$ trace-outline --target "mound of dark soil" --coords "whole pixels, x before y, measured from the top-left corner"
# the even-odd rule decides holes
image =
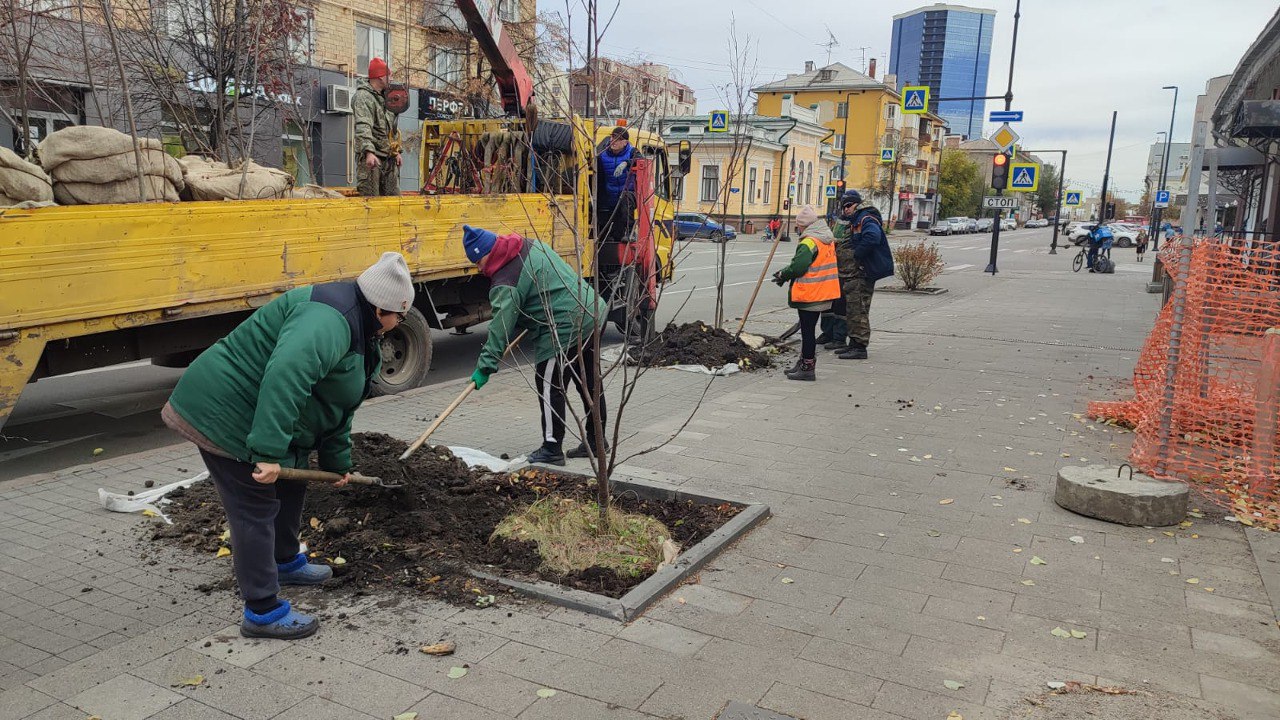
[[[304,511],[302,538],[319,561],[340,557],[346,562],[336,566],[334,585],[360,591],[377,588],[397,588],[428,594],[456,602],[473,603],[481,586],[465,572],[469,566],[518,577],[534,577],[618,598],[645,578],[625,578],[598,566],[564,576],[543,569],[534,543],[489,539],[498,523],[516,509],[551,494],[582,499],[594,498],[590,479],[529,468],[513,473],[498,474],[470,469],[445,447],[424,446],[404,464],[397,459],[408,443],[380,433],[354,434],[353,458],[356,471],[404,485],[397,489],[357,486],[338,488],[315,482],[308,490]],[[172,502],[166,510],[174,524],[153,527],[152,540],[177,543],[190,551],[213,555],[221,545],[226,519],[213,484],[206,482],[168,495]],[[641,500],[629,494],[614,501],[624,511],[648,514],[664,522],[682,549],[696,544],[740,511],[736,506]]]
[[[633,355],[641,365],[652,367],[676,365],[702,365],[709,368],[719,368],[728,363],[740,363],[743,370],[769,367],[772,362],[770,354],[752,348],[727,331],[709,326],[699,321],[680,325],[670,324],[649,343],[633,351]]]

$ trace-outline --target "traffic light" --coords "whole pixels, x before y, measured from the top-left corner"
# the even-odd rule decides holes
[[[837,179],[835,182],[836,193],[838,197],[842,196],[845,188],[845,181],[842,179]]]
[[[998,190],[1003,190],[1008,187],[1009,173],[1009,157],[1003,152],[997,152],[993,157],[992,161],[991,188]]]

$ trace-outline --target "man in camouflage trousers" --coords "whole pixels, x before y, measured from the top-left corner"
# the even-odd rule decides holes
[[[844,237],[838,241],[836,249],[840,280],[846,308],[845,320],[847,325],[848,347],[835,354],[842,359],[867,359],[871,332],[869,313],[875,281],[894,274],[892,254],[884,232],[880,213],[870,202],[864,203],[860,194],[855,190],[848,190],[840,200],[841,216],[849,225]]]
[[[357,169],[357,188],[362,197],[399,196],[399,168],[402,162],[396,115],[387,109],[384,94],[390,83],[389,68],[384,60],[376,57],[370,60],[367,80],[359,81],[353,104]]]

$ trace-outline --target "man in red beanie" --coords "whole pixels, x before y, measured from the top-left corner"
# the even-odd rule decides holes
[[[353,104],[355,132],[358,190],[365,197],[398,195],[399,169],[402,161],[396,115],[387,109],[384,94],[390,83],[390,71],[383,58],[374,57],[369,62],[368,79],[359,81]]]

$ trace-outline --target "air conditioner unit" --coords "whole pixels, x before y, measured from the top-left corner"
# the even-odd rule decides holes
[[[351,113],[354,93],[354,89],[350,86],[333,84],[326,87],[326,111],[336,113]]]

